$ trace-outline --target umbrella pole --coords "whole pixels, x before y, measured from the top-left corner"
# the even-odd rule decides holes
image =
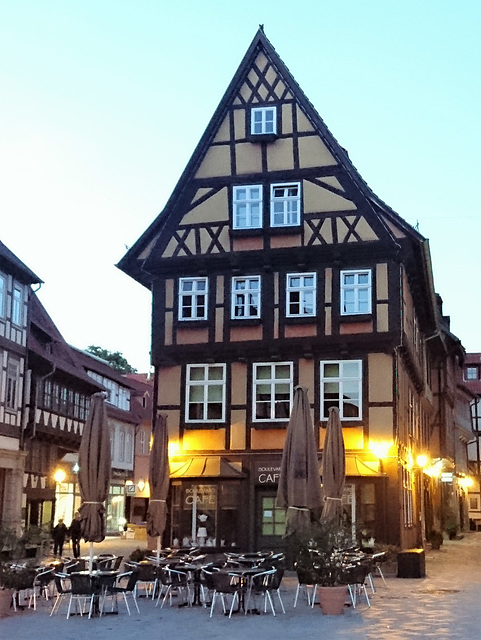
[[[92,574],[93,570],[93,558],[94,552],[93,548],[94,544],[92,540],[90,543],[89,556],[89,574]]]
[[[161,542],[161,536],[158,536],[157,539],[157,564],[160,564],[160,560]]]

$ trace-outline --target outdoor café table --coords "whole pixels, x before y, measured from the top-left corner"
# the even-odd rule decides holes
[[[229,574],[234,574],[240,576],[242,588],[241,588],[239,596],[239,606],[237,610],[233,611],[233,613],[238,613],[242,611],[246,614],[245,607],[245,593],[249,586],[250,581],[254,575],[258,574],[260,570],[258,566],[240,566],[236,567],[232,566],[227,566],[217,570]],[[247,613],[259,613],[254,608]]]

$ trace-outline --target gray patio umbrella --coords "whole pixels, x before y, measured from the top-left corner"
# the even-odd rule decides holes
[[[294,534],[301,535],[310,528],[311,521],[319,518],[322,507],[322,497],[320,483],[317,449],[306,388],[297,386],[294,391],[294,399],[283,452],[277,496],[277,506],[286,509],[286,537]]]
[[[169,488],[169,468],[167,418],[164,413],[156,417],[153,434],[153,441],[150,454],[149,477],[150,496],[146,520],[146,524],[147,534],[152,537],[157,537],[157,561],[160,557],[161,539],[166,526],[167,510],[166,502]]]
[[[321,516],[321,522],[324,523],[338,519],[339,521],[342,513],[342,497],[345,480],[345,449],[341,423],[339,415],[339,411],[337,407],[331,407],[329,410],[322,462],[322,474],[324,506]]]
[[[104,541],[106,533],[106,527],[104,503],[108,496],[110,482],[111,464],[110,436],[105,403],[105,393],[95,393],[91,398],[89,413],[83,431],[79,452],[79,467],[78,478],[82,500],[82,504],[79,510],[82,536],[86,542],[90,542],[90,554],[89,571],[92,571],[93,549],[93,543]]]

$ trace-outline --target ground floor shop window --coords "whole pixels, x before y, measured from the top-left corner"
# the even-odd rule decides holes
[[[124,515],[125,511],[125,497],[124,492],[125,490],[124,485],[110,485],[109,494],[107,504],[107,522],[106,527],[108,532],[113,533],[117,533],[123,530],[125,519]]]
[[[187,547],[196,545],[210,547],[237,547],[239,543],[239,508],[240,482],[230,481],[221,484],[217,483],[175,482],[172,485],[171,534],[170,545]]]

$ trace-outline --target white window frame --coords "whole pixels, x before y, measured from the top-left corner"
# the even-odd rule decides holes
[[[178,317],[180,321],[194,321],[207,319],[208,295],[208,277],[192,277],[190,278],[179,278],[179,296]],[[184,302],[188,297],[191,297],[191,305],[185,305],[185,308],[189,308],[193,311],[191,316],[184,316]],[[192,283],[192,290],[184,290],[186,283]],[[204,288],[197,287],[201,282],[204,286]]]
[[[0,273],[0,318],[6,318],[6,309],[7,287],[7,280],[6,276],[2,273]]]
[[[301,185],[299,181],[294,183],[275,183],[270,185],[270,223],[273,228],[291,227],[300,225],[301,200]],[[282,211],[276,210],[276,205],[281,205]],[[294,189],[296,190],[296,194],[289,193]],[[277,220],[281,216],[281,221]]]
[[[20,361],[10,358],[9,358],[7,363],[6,380],[5,403],[5,407],[7,411],[17,411],[20,407]]]
[[[262,107],[255,107],[251,108],[251,135],[275,135],[277,132],[277,106],[264,106]],[[259,115],[259,119],[255,117]],[[268,117],[272,115],[272,118]]]
[[[14,284],[12,292],[12,302],[11,319],[12,323],[18,326],[22,326],[23,316],[23,290],[21,286],[17,284]]]
[[[257,185],[239,185],[233,187],[233,229],[255,229],[262,228],[263,212],[263,185],[255,184]],[[241,224],[241,207],[245,207],[245,217],[246,221],[245,224]],[[258,190],[258,195],[254,195],[254,190]],[[257,206],[258,212],[254,211]],[[242,196],[245,191],[245,197]]]
[[[278,362],[274,363],[253,363],[253,385],[252,408],[252,420],[254,423],[271,422],[284,422],[288,421],[292,407],[293,395],[293,362]],[[289,385],[289,406],[288,410],[284,416],[276,417],[277,409],[287,401],[284,399],[276,399],[276,387]],[[257,403],[262,402],[258,398],[258,387],[269,387],[269,394],[270,398],[266,401],[262,401],[263,406],[268,405],[268,416],[263,418],[257,417]],[[289,373],[288,377],[276,377],[276,369],[281,367],[288,367]],[[270,375],[266,378],[261,378],[257,376],[260,369],[265,367],[270,368]]]
[[[188,364],[186,370],[185,420],[186,424],[216,423],[225,422],[226,403],[225,399],[226,383],[226,365],[221,363],[214,364]],[[209,404],[222,404],[221,417],[209,418]],[[201,417],[191,418],[189,410],[190,406],[202,404],[202,413]],[[209,396],[212,389],[220,391],[220,398],[216,398],[214,403]],[[215,369],[221,371],[221,377],[213,378],[209,378],[209,373]],[[203,377],[199,379],[191,377],[194,370],[203,371]],[[191,401],[192,393],[201,389],[201,398]]]
[[[327,360],[320,362],[320,417],[321,421],[327,421],[328,417],[328,408],[331,406],[337,406],[339,410],[340,419],[345,421],[362,420],[362,392],[363,368],[361,360]],[[357,415],[345,415],[345,406],[353,404],[346,401],[349,397],[346,393],[353,394],[350,389],[355,385],[354,399],[357,403]],[[326,375],[326,368],[332,365],[339,367],[339,375],[336,376]],[[326,398],[328,390],[332,393],[332,389],[337,384],[337,402],[332,398]],[[356,375],[348,375],[347,368],[357,367]],[[327,402],[327,409],[324,408]],[[329,384],[331,389],[328,389]]]
[[[251,319],[260,318],[261,310],[261,276],[243,276],[241,277],[233,277],[231,285],[231,319]],[[251,288],[249,287],[257,282],[257,288]],[[244,288],[236,289],[243,283],[245,284]],[[241,314],[236,314],[237,310],[243,311]],[[255,309],[254,313],[251,309]]]
[[[372,314],[372,269],[353,269],[351,270],[344,270],[340,272],[341,311],[341,316],[351,315]],[[365,309],[361,305],[365,304],[365,300],[360,300],[360,296],[367,290],[367,305]],[[368,275],[368,283],[359,283],[359,277]],[[354,277],[354,282],[346,284],[345,279],[347,276]],[[353,301],[347,301],[346,297],[348,293],[353,295]],[[352,305],[352,309],[347,310],[347,304]]]
[[[286,276],[286,317],[312,317],[316,315],[316,304],[317,278],[315,272],[307,273],[288,273]],[[291,313],[291,305],[299,305],[299,313]],[[307,279],[313,279],[313,285],[306,284]],[[295,278],[299,280],[299,284],[294,283]],[[309,306],[313,309],[310,311],[307,310]],[[308,303],[311,296],[312,302]],[[297,296],[298,300],[294,300]]]
[[[465,371],[465,378],[463,378],[467,381],[478,380],[478,367],[474,365],[467,365]]]

